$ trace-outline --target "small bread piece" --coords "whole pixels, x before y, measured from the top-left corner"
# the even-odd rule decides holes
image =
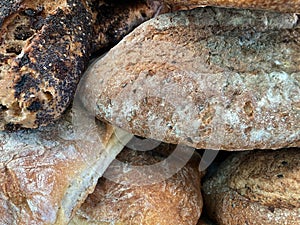
[[[131,150],[125,148],[116,158],[125,163],[120,174],[120,168],[110,166],[108,169],[110,176],[117,177],[117,182],[110,181],[109,178],[101,178],[98,183],[94,191],[86,200],[71,221],[70,225],[110,225],[114,224],[123,225],[155,225],[153,224],[168,225],[172,224],[181,225],[196,225],[202,210],[202,200],[200,188],[200,179],[204,173],[198,171],[199,156],[195,154],[188,164],[171,177],[157,183],[146,185],[133,185],[129,182],[125,184],[121,183],[135,177],[137,181],[142,175],[136,170],[132,171],[128,165],[144,166],[149,165],[153,165],[166,157],[162,155],[166,147],[165,143],[159,151],[155,150],[150,152],[139,152]],[[157,177],[161,176],[161,171],[156,171],[150,176]]]
[[[21,1],[16,0],[12,1],[1,1],[0,22],[0,130],[6,129],[11,130],[21,127],[28,128],[34,128],[47,124],[60,117],[69,105],[73,97],[78,82],[83,72],[87,65],[91,50],[91,41],[93,37],[93,31],[92,14],[89,8],[80,0],[62,0],[56,1],[52,0],[48,1],[42,0],[25,0]]]
[[[275,0],[277,1],[271,0],[239,0],[235,1],[229,0],[191,0],[187,1],[173,0],[162,0],[172,11],[177,10],[181,10],[192,9],[196,7],[207,6],[216,6],[232,8],[259,9],[277,11],[286,12],[295,12],[300,13],[300,0]]]
[[[204,202],[206,211],[210,214],[211,219],[216,220],[218,224],[223,225],[257,224],[264,225],[282,225],[286,224],[291,225],[300,225],[300,148],[294,149],[286,149],[270,151],[252,151],[236,153],[231,156],[221,164],[216,174],[204,182],[203,187]]]
[[[74,212],[94,189],[98,179],[123,147],[122,143],[126,143],[132,135],[126,134],[118,130],[118,138],[122,138],[121,144],[115,135],[115,130],[111,126],[101,123],[90,128],[88,132],[83,132],[78,135],[77,131],[73,125],[73,114],[69,113],[54,124],[35,130],[22,130],[15,132],[0,132],[0,225],[51,225],[55,224],[60,225],[67,224]]]
[[[250,149],[273,149],[300,145],[300,23],[297,15],[245,10],[214,8],[208,7],[194,10],[161,15],[142,24],[127,36],[91,67],[87,71],[81,87],[81,99],[87,109],[92,112],[96,112],[98,118],[103,119],[136,135],[175,144],[182,143],[196,148],[233,150]]]

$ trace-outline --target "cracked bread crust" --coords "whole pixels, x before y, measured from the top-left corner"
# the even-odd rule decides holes
[[[266,10],[286,12],[295,12],[300,13],[300,0],[288,0],[290,1],[282,0],[275,0],[277,1],[271,0],[241,0],[237,1],[223,0],[191,0],[187,1],[171,0],[162,0],[172,11],[179,10],[185,10],[203,6],[215,6],[232,8],[236,8],[255,9]]]
[[[100,178],[94,192],[90,194],[79,210],[77,211],[70,224],[71,225],[86,225],[90,224],[97,225],[101,225],[116,224],[121,225],[136,224],[151,225],[155,224],[166,225],[172,224],[183,225],[192,225],[196,224],[201,214],[202,208],[202,200],[200,182],[204,173],[199,171],[198,168],[200,157],[195,153],[190,161],[174,175],[159,182],[147,185],[132,184],[127,181],[133,178],[138,181],[152,177],[160,177],[164,171],[154,170],[147,175],[142,172],[135,169],[131,169],[130,166],[141,166],[154,165],[163,160],[168,156],[167,152],[175,148],[164,143],[157,148],[151,151],[141,152],[125,148],[116,158],[125,163],[123,166],[113,166],[112,163],[107,171],[110,177],[114,177],[114,182],[104,177]]]
[[[300,102],[300,73],[299,69],[300,55],[300,30],[299,17],[295,14],[288,14],[269,12],[206,7],[189,11],[182,11],[159,16],[144,23],[132,32],[87,70],[85,83],[82,87],[80,98],[87,109],[96,113],[97,118],[105,120],[136,135],[175,144],[180,143],[196,148],[229,150],[274,149],[300,146],[300,116],[299,112]]]
[[[25,0],[21,2],[19,1],[6,5],[7,10],[4,9],[0,16],[3,20],[0,33],[0,72],[0,130],[6,129],[11,130],[21,127],[28,128],[35,128],[49,123],[58,118],[65,110],[68,106],[73,96],[78,82],[88,62],[90,51],[90,45],[93,34],[92,14],[80,0],[36,1]]]
[[[234,154],[224,161],[213,176],[204,181],[203,188],[205,207],[211,218],[216,220],[220,225],[255,224],[260,224],[264,225],[271,224],[281,225],[284,224],[295,225],[300,223],[300,152],[298,147],[293,149],[285,149],[270,151],[256,151],[237,153]]]

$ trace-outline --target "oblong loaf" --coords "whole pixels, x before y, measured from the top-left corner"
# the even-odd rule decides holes
[[[296,225],[300,224],[300,148],[286,149],[270,151],[251,151],[239,153],[235,153],[223,162],[215,174],[208,179],[204,181],[203,188],[205,207],[211,218],[221,225],[255,224],[268,225],[270,224],[279,225],[287,224],[292,225]]]
[[[300,32],[299,19],[296,14],[283,14],[258,11],[227,9],[209,7],[159,16],[138,27],[88,70],[81,86],[81,99],[86,107],[97,114],[97,118],[106,120],[137,135],[173,143],[180,143],[199,148],[234,150],[259,148],[269,149],[300,145]]]

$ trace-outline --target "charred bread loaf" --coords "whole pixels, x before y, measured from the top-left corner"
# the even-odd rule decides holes
[[[0,224],[3,225],[38,225],[63,225],[68,223],[74,213],[89,194],[93,192],[98,179],[116,156],[121,151],[124,146],[122,144],[127,142],[132,136],[119,131],[117,139],[114,128],[104,123],[97,124],[94,131],[88,135],[82,132],[78,135],[73,124],[73,115],[69,112],[59,120],[48,126],[36,129],[26,130],[21,130],[13,132],[0,131],[0,150],[1,154],[0,161]],[[95,142],[88,140],[93,138],[97,138]],[[84,139],[78,138],[83,135]]]
[[[271,224],[278,225],[288,224],[293,225],[300,224],[300,152],[298,147],[293,149],[287,149],[268,151],[250,151],[233,154],[221,164],[216,173],[204,181],[203,190],[205,209],[213,220],[222,225],[256,224],[267,225]]]
[[[19,128],[36,128],[58,119],[70,104],[80,78],[88,63],[91,53],[99,51],[116,43],[136,26],[154,15],[160,4],[154,1],[132,1],[120,3],[113,1],[102,1],[62,0],[58,1],[32,0],[12,0],[10,1],[1,1],[0,20],[0,129],[13,130]]]
[[[161,146],[154,150],[145,152],[134,151],[126,148],[118,155],[117,159],[124,162],[124,166],[120,168],[112,164],[105,173],[104,177],[100,178],[95,190],[86,200],[81,207],[76,213],[70,224],[73,225],[86,225],[90,224],[97,225],[103,225],[116,224],[121,225],[136,224],[151,225],[155,224],[166,225],[172,224],[183,225],[196,225],[202,210],[202,199],[200,189],[200,182],[203,173],[198,171],[199,156],[195,154],[191,160],[181,169],[175,174],[169,178],[152,184],[144,185],[137,182],[140,178],[142,180],[146,177],[138,170],[131,169],[130,165],[141,166],[154,165],[160,161],[164,160],[167,155],[164,153],[168,147],[165,143]],[[160,177],[162,171],[157,170],[154,173],[148,174],[152,177]],[[133,178],[136,181],[135,185],[127,181]],[[114,181],[109,179],[114,176]],[[105,174],[109,171],[109,177]]]
[[[88,70],[81,86],[81,99],[88,110],[96,113],[97,118],[105,120],[136,135],[172,143],[181,143],[197,148],[232,150],[251,149],[272,149],[300,145],[300,72],[299,68],[300,52],[300,34],[299,17],[295,14],[286,14],[270,12],[216,8],[207,7],[198,9],[161,15],[142,24],[126,37]]]
[[[1,14],[0,35],[0,72],[0,129],[7,129],[11,130],[19,127],[34,128],[44,125],[58,118],[71,102],[73,96],[81,75],[87,64],[90,52],[90,44],[93,37],[92,14],[81,0],[40,1],[23,0],[25,1],[10,1],[3,4],[11,10],[6,10]]]

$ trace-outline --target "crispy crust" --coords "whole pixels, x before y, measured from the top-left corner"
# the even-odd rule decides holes
[[[185,225],[189,224],[192,225],[196,224],[200,216],[202,209],[202,199],[200,189],[200,179],[203,174],[199,172],[197,167],[199,162],[198,156],[194,155],[194,158],[183,168],[170,178],[155,184],[138,186],[126,184],[121,184],[121,180],[126,180],[131,177],[139,178],[141,174],[128,170],[128,166],[124,166],[124,168],[110,167],[109,173],[115,175],[120,181],[120,183],[116,183],[105,178],[100,179],[93,194],[90,195],[76,214],[71,223],[72,225],[83,224],[105,225],[112,224],[124,225],[129,224],[136,224],[151,225],[156,224],[167,225],[172,224]],[[150,152],[141,152],[125,149],[118,155],[118,159],[129,165],[152,165],[164,159],[164,151],[168,148],[164,143],[163,146]],[[160,171],[156,171],[152,176],[160,176]],[[124,169],[123,175],[120,175],[120,170]]]
[[[0,129],[14,129],[18,127],[33,128],[46,124],[58,118],[70,104],[80,77],[88,62],[90,51],[90,45],[93,35],[92,16],[80,0],[42,1],[30,1],[28,0],[11,9],[16,9],[5,14],[5,20],[1,28],[1,45],[0,52],[1,60],[0,65],[1,69],[0,88]]]
[[[23,224],[30,224],[34,225],[41,224],[55,224],[60,225],[67,224],[74,213],[89,194],[93,191],[98,179],[111,162],[121,150],[123,146],[132,136],[128,134],[119,134],[118,138],[122,137],[122,144],[114,134],[114,130],[111,126],[101,123],[93,127],[89,126],[90,130],[85,130],[78,132],[77,127],[73,123],[73,115],[69,111],[66,115],[55,123],[48,126],[34,130],[24,130],[13,132],[0,132],[0,147],[1,151],[0,164],[0,224],[8,224],[12,225]]]
[[[221,225],[254,224],[260,224],[264,225],[271,224],[281,225],[284,224],[295,225],[300,223],[300,153],[299,149],[284,149],[272,151],[261,151],[245,152],[234,154],[222,163],[215,175],[206,180],[203,185],[203,191],[205,203],[205,208],[209,215],[213,219]]]
[[[182,143],[197,148],[220,149],[228,150],[281,148],[300,145],[300,126],[299,102],[300,90],[300,36],[299,19],[297,15],[245,10],[224,9],[208,7],[194,10],[162,15],[145,23],[138,27],[88,70],[81,92],[81,98],[86,108],[97,113],[97,117],[131,132],[136,135],[172,143]]]
[[[300,13],[300,0],[241,0],[237,1],[225,0],[191,0],[187,1],[173,0],[162,0],[172,11],[181,10],[192,9],[196,7],[207,6],[216,6],[232,8],[260,9],[273,11],[290,12],[295,12]]]

